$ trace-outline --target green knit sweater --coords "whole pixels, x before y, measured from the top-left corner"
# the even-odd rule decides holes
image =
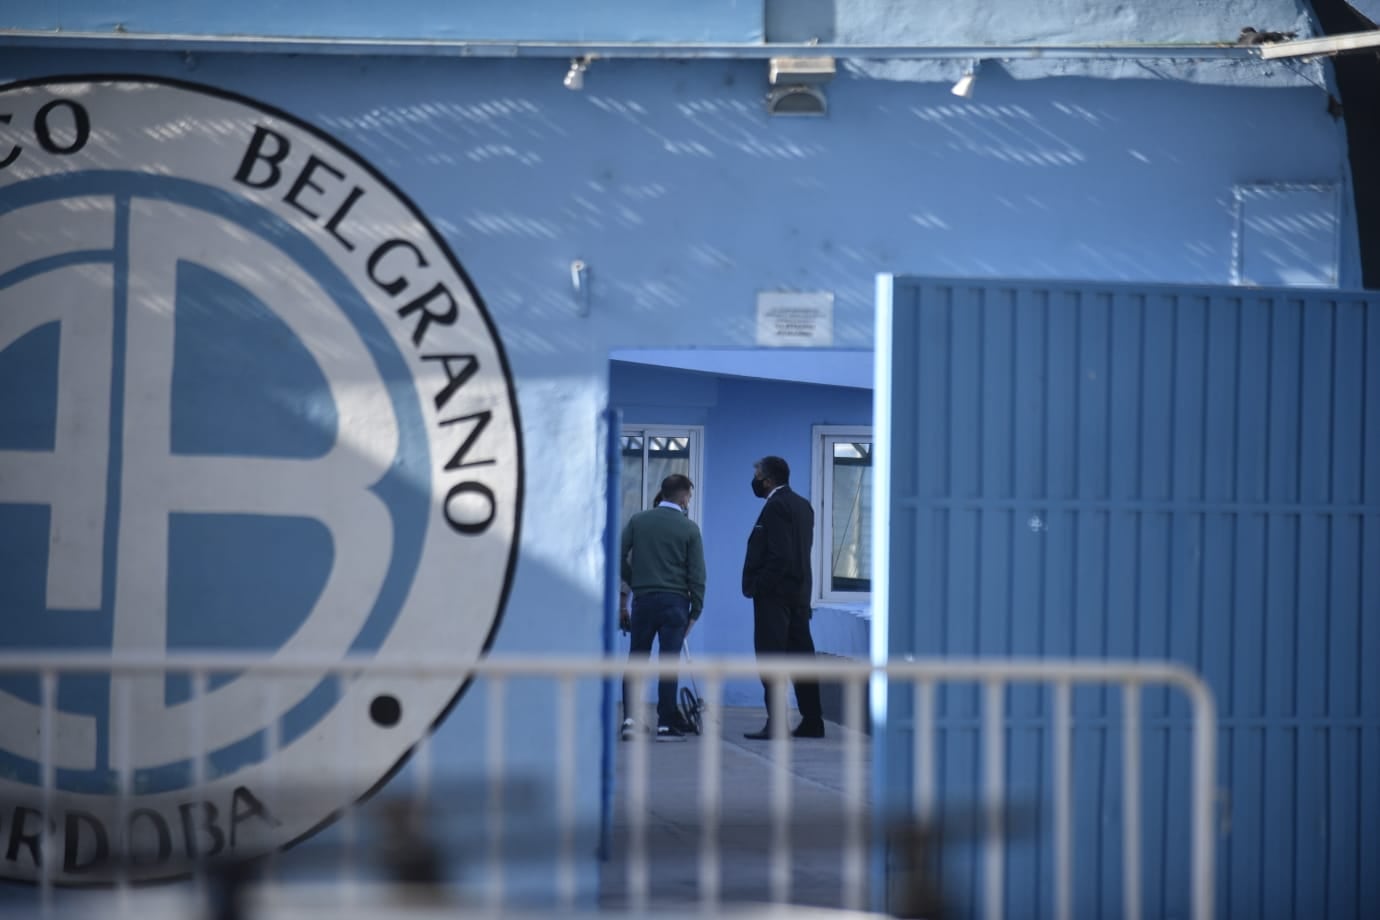
[[[702,609],[706,576],[702,540],[699,527],[678,509],[657,507],[634,514],[623,529],[621,541],[621,576],[635,595],[650,591],[664,591],[686,594],[690,600],[690,619],[697,619]]]

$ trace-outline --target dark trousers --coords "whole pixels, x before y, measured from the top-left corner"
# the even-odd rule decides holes
[[[774,598],[754,598],[754,647],[758,656],[778,654],[815,655],[815,649],[810,630],[811,609],[807,607],[794,607],[785,601]],[[796,680],[794,684],[798,704],[804,723],[818,723],[822,721],[822,709],[818,682]],[[772,711],[771,684],[765,677],[762,681],[769,724],[777,717]]]
[[[630,657],[649,657],[655,639],[659,645],[659,658],[679,657],[689,623],[689,597],[671,592],[647,592],[633,597],[631,608],[631,636]],[[658,725],[674,725],[680,720],[676,699],[679,678],[674,674],[658,681]],[[623,690],[624,718],[632,718],[638,707],[634,703],[630,682],[625,679]]]

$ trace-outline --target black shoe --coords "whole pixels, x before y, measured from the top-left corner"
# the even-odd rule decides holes
[[[677,727],[673,725],[658,725],[656,732],[656,741],[682,741],[686,740],[686,733],[682,731]]]
[[[694,723],[694,722],[683,717],[679,717],[671,724],[684,735],[688,736],[701,734],[700,729]]]
[[[772,727],[769,723],[757,732],[744,733],[743,737],[752,740],[769,740],[772,736]]]
[[[802,721],[798,727],[792,732],[793,737],[800,738],[821,738],[825,737],[825,728],[822,720],[818,721]]]

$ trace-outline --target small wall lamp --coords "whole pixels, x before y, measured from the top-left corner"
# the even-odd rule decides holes
[[[960,77],[951,88],[951,92],[955,95],[962,98],[970,98],[974,91],[979,62],[974,61],[967,66]]]
[[[564,78],[563,83],[566,88],[575,91],[583,89],[584,83],[584,75],[592,60],[591,56],[572,58],[569,69]]]

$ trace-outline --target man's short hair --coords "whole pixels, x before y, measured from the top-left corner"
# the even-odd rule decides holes
[[[662,481],[660,493],[662,499],[666,501],[677,502],[690,493],[693,488],[693,484],[689,477],[682,474],[671,474]]]
[[[758,463],[763,475],[779,485],[788,484],[790,476],[790,469],[787,461],[778,456],[770,455],[762,458]]]

